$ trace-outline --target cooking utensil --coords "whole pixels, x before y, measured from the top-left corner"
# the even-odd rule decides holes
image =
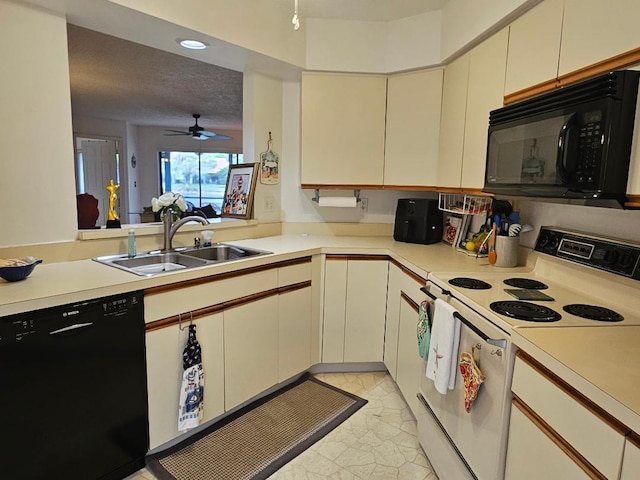
[[[496,229],[496,224],[494,224],[492,228],[492,231],[490,235],[489,245],[488,258],[490,264],[492,265],[496,263],[497,259],[497,254],[495,250],[495,243]]]

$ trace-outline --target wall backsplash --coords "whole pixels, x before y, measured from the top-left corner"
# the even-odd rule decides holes
[[[522,222],[530,224],[534,227],[534,231],[522,235],[521,244],[533,248],[540,226],[555,226],[640,243],[640,210],[627,210],[552,203],[523,199],[516,201],[519,206]]]

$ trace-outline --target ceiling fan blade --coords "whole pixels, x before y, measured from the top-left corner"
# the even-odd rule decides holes
[[[192,132],[187,132],[175,130],[168,129],[165,131],[170,132],[174,132],[176,134],[186,135],[190,135],[191,133]]]
[[[201,136],[204,136],[218,140],[229,140],[232,138],[231,137],[224,135],[214,133],[216,132],[204,131],[204,130],[197,133]]]

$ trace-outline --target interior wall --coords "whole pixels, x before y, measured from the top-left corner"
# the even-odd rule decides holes
[[[20,4],[0,0],[0,16],[2,23],[0,30],[0,57],[3,63],[0,72],[0,109],[0,142],[2,150],[4,172],[0,177],[0,201],[3,205],[0,246],[20,245],[37,242],[52,242],[75,239],[77,230],[73,137],[71,125],[71,108],[67,54],[66,22],[63,17],[49,14]],[[27,31],[30,41],[17,43],[24,37]]]
[[[138,185],[139,180],[138,175],[139,170],[137,158],[139,154],[138,143],[137,126],[127,123],[126,128],[126,136],[125,145],[127,153],[123,160],[124,169],[127,173],[128,197],[128,202],[129,208],[125,216],[125,212],[122,213],[123,223],[141,223],[141,218],[138,212],[142,212],[142,206],[140,202],[139,188]],[[132,157],[135,157],[135,168],[132,163]]]

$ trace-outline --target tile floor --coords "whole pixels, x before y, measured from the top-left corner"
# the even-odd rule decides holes
[[[367,404],[337,428],[271,476],[268,480],[319,480],[328,479],[351,480],[369,479],[376,480],[438,480],[416,439],[416,424],[396,386],[388,374],[381,372],[374,373],[324,374],[315,375],[320,380],[367,399]],[[130,476],[126,480],[156,480],[150,472],[143,470]]]

